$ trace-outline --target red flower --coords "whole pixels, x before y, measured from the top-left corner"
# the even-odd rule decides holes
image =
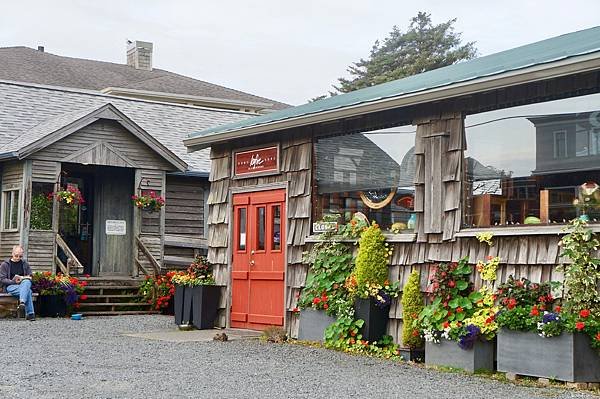
[[[80,300],[87,300],[88,298],[88,296],[84,294],[83,293],[80,297]]]
[[[507,302],[507,305],[508,309],[512,309],[516,306],[517,302],[515,298],[509,298]]]
[[[585,327],[585,323],[583,322],[577,322],[575,326],[578,331],[580,331],[584,329]]]
[[[414,337],[420,336],[419,335],[419,331],[417,330],[413,330],[412,335]],[[600,333],[599,334],[600,336]]]
[[[86,278],[89,278],[91,276],[88,274],[84,274],[85,279]]]
[[[299,312],[299,309],[296,307],[292,309],[292,312],[295,313]]]
[[[556,306],[555,308],[555,312],[558,313],[562,312],[561,311],[561,306]]]
[[[600,341],[600,333],[599,331],[595,337],[596,340],[599,341]]]
[[[448,321],[447,321],[443,323],[443,328],[445,329],[450,327],[450,325]]]
[[[463,308],[459,306],[459,307],[456,308],[456,313],[461,313],[463,312]]]
[[[357,335],[356,331],[352,330],[351,329],[350,334],[352,337],[353,337]]]
[[[533,306],[531,310],[530,315],[535,316],[539,316],[540,313],[539,312],[538,308],[535,306]]]
[[[320,303],[321,302],[321,298],[317,297],[316,296],[313,300],[313,304],[315,304],[315,305]]]
[[[585,309],[581,310],[579,314],[581,318],[586,318],[590,316],[590,311],[588,309]]]
[[[327,310],[329,306],[326,302],[323,306],[324,309]]]
[[[448,282],[448,286],[452,288],[455,287],[455,283],[454,280],[451,280]]]

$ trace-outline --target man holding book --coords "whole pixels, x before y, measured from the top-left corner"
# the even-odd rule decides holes
[[[31,283],[31,269],[28,263],[23,260],[24,249],[19,245],[13,247],[11,258],[5,261],[0,264],[0,283],[3,285],[6,292],[14,296],[19,298],[19,304],[17,310],[18,317],[33,321],[35,317],[32,296]]]

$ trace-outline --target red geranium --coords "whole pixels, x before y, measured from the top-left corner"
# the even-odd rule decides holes
[[[580,311],[579,316],[583,318],[586,318],[590,316],[590,311],[588,309],[584,309]]]
[[[533,316],[539,316],[539,314],[540,314],[538,309],[537,306],[533,306],[530,313]]]
[[[575,326],[578,331],[582,331],[585,327],[585,323],[583,322],[577,322]]]

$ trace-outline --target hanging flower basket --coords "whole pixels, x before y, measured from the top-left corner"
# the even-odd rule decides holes
[[[57,191],[52,194],[57,200],[59,202],[68,207],[72,207],[84,204],[85,201],[81,193],[78,188],[70,184],[68,184],[65,189]]]
[[[133,195],[132,200],[135,206],[140,209],[144,211],[152,212],[159,211],[165,204],[165,200],[162,196],[158,195],[153,191],[151,191],[145,194],[143,193],[140,195]]]

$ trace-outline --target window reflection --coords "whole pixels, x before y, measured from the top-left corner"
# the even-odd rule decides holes
[[[281,250],[281,212],[280,205],[276,205],[272,207],[272,230],[273,234],[272,239],[272,250]]]
[[[257,250],[264,250],[265,248],[265,209],[264,207],[261,207],[257,208],[257,221],[258,225],[257,244]]]
[[[242,251],[246,249],[246,208],[239,208],[238,211],[239,234],[238,239],[238,250]]]

